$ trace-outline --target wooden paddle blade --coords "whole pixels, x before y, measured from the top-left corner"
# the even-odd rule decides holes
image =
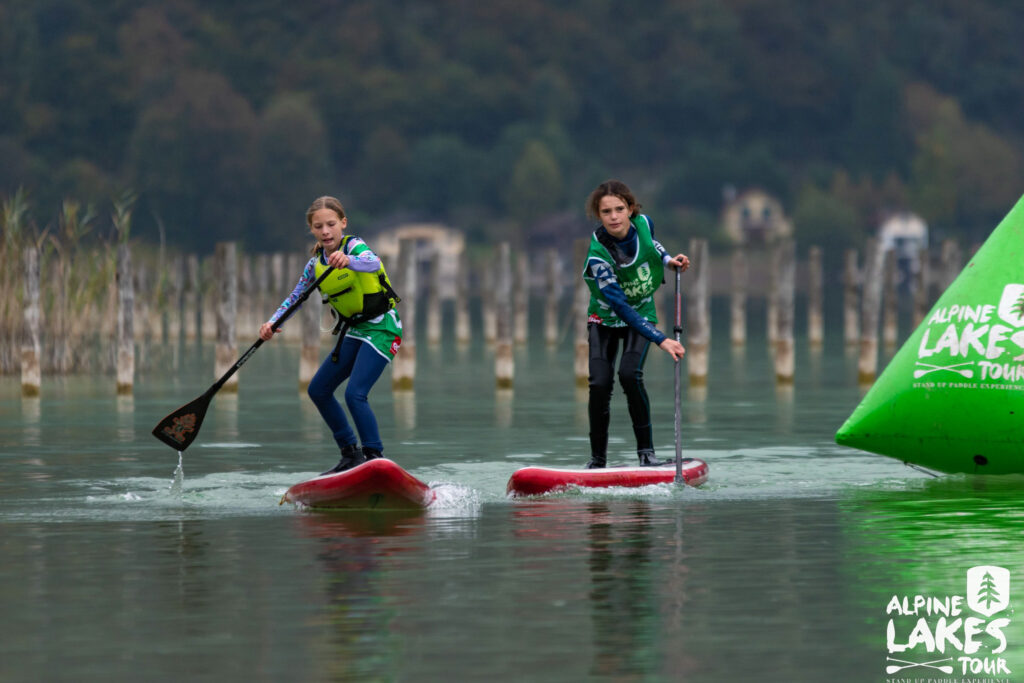
[[[178,451],[185,451],[197,436],[213,395],[207,392],[188,404],[176,410],[163,419],[154,429],[151,433],[159,440]]]

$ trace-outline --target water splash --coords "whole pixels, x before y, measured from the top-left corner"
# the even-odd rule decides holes
[[[182,496],[184,476],[183,467],[183,455],[181,451],[179,451],[179,462],[174,472],[172,481],[169,492],[172,496],[179,498]]]
[[[436,496],[434,503],[430,508],[433,516],[469,516],[474,517],[479,516],[482,503],[480,492],[470,487],[458,484],[441,482],[431,485]]]

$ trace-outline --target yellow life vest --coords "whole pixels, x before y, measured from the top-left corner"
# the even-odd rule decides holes
[[[375,272],[358,272],[349,268],[335,269],[318,286],[323,298],[324,303],[329,303],[339,315],[342,321],[354,324],[380,316],[396,306],[400,299],[392,287],[382,262],[380,267]],[[319,278],[329,266],[325,265],[318,255],[314,260],[315,277]],[[343,250],[350,236],[346,236],[342,241]]]

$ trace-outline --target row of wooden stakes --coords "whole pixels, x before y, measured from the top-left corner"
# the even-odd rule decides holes
[[[454,302],[454,339],[457,344],[472,343],[470,299],[480,300],[481,337],[494,351],[495,386],[500,389],[515,386],[515,346],[527,342],[530,293],[537,288],[544,302],[543,333],[546,344],[555,346],[571,334],[575,350],[574,372],[577,385],[586,386],[588,373],[587,318],[588,290],[580,275],[587,242],[580,239],[569,257],[549,249],[531,260],[520,252],[517,259],[509,242],[498,243],[483,267],[471,269],[464,253],[446,275],[435,252],[413,240],[402,240],[395,255],[383,255],[392,281],[402,297],[403,344],[393,364],[392,387],[400,392],[414,389],[416,373],[416,344],[422,332],[428,345],[442,342],[442,301]],[[241,257],[235,243],[220,243],[212,257],[206,287],[201,284],[199,259],[195,255],[178,257],[159,277],[164,283],[157,297],[154,278],[139,277],[147,268],[133,268],[131,246],[119,244],[107,315],[95,313],[97,324],[113,317],[112,354],[118,394],[131,394],[136,376],[136,351],[143,339],[169,340],[211,338],[215,343],[214,378],[220,377],[239,357],[238,337],[252,337],[293,286],[307,257],[281,254]],[[730,344],[746,345],[748,300],[763,296],[767,305],[766,337],[772,349],[776,383],[792,384],[796,370],[794,343],[798,280],[806,301],[807,339],[811,348],[821,348],[825,336],[824,305],[826,282],[822,249],[810,246],[803,264],[797,262],[795,242],[786,241],[760,251],[734,250],[728,257],[728,276],[712,279],[712,259],[706,239],[692,239],[688,250],[692,266],[683,276],[684,338],[687,371],[692,387],[707,384],[711,335],[710,298],[724,289],[730,300]],[[846,345],[859,347],[859,376],[861,383],[872,383],[877,373],[880,328],[884,345],[895,345],[898,336],[896,267],[893,252],[884,252],[870,240],[861,267],[856,249],[844,253],[842,328]],[[44,324],[39,249],[30,246],[23,251],[23,328],[20,362],[23,395],[39,395],[42,377]],[[300,343],[299,386],[306,386],[323,359],[322,305],[306,305],[283,329],[282,340]],[[959,271],[960,251],[952,241],[944,245],[934,278],[925,252],[911,285],[914,325],[924,317],[933,299],[929,292],[943,289]],[[672,330],[672,285],[660,288],[655,300],[662,329]],[[566,293],[572,291],[569,311],[562,311]],[[237,391],[237,374],[223,388]]]

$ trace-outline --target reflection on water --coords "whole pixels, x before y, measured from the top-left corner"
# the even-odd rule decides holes
[[[237,392],[229,392],[221,391],[212,402],[210,413],[207,418],[216,420],[218,424],[218,430],[221,435],[219,439],[234,441],[240,439],[239,426],[239,396]]]
[[[392,396],[394,407],[394,420],[398,427],[407,431],[410,431],[416,428],[416,395],[414,391],[408,390],[394,390]]]
[[[651,549],[653,544],[650,506],[645,501],[636,501],[628,506],[624,515],[615,517],[608,504],[591,504],[586,509],[589,517],[586,521],[591,589],[589,596],[592,606],[594,658],[589,674],[596,675],[627,676],[639,670],[651,659],[647,650],[656,645],[660,628],[657,600],[660,593],[652,587],[658,573],[653,564]],[[670,576],[681,569],[673,565],[669,570]],[[685,591],[685,585],[674,585],[675,590]]]
[[[706,424],[708,419],[707,410],[708,386],[689,386],[687,393],[689,422],[692,424]]]
[[[115,399],[117,419],[117,440],[122,443],[131,443],[135,441],[136,437],[134,426],[134,418],[135,402],[134,395],[130,394],[117,394]]]
[[[496,388],[494,398],[494,424],[499,429],[507,429],[511,427],[513,423],[513,402],[515,395],[514,389],[510,388]]]
[[[21,398],[22,437],[25,447],[36,447],[40,446],[41,431],[40,425],[41,419],[41,398],[38,396],[30,396]]]
[[[311,622],[320,632],[313,646],[318,659],[326,664],[321,669],[327,676],[341,680],[387,680],[393,678],[395,660],[393,653],[401,648],[400,638],[392,634],[391,623],[398,615],[398,610],[389,608],[381,598],[390,593],[387,574],[389,558],[402,551],[402,545],[382,544],[380,540],[422,532],[424,514],[393,513],[373,514],[358,512],[345,515],[315,513],[301,514],[295,519],[299,534],[314,541],[313,555],[323,577],[322,594],[313,599],[319,606],[316,616]]]
[[[589,433],[589,419],[588,404],[589,390],[587,386],[577,387],[574,393],[574,401],[575,409],[573,412],[574,417],[573,424],[578,433],[585,434]]]

